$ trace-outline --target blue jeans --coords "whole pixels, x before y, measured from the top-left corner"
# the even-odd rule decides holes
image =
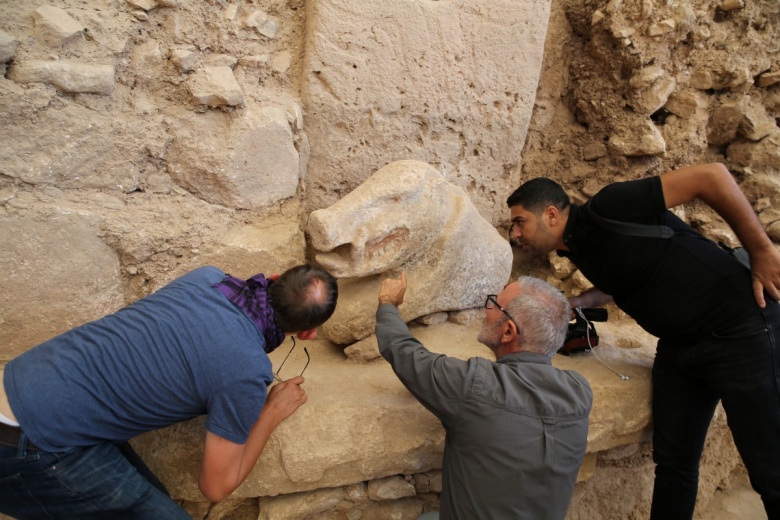
[[[721,401],[737,448],[748,471],[753,488],[761,495],[769,520],[780,520],[780,305],[771,302],[762,313],[753,319],[707,338],[691,346],[671,346],[660,340],[653,369],[653,385],[654,457],[656,472],[651,518],[655,520],[691,519],[693,515],[698,484],[699,462],[708,428],[717,404]]]
[[[73,449],[62,453],[28,450],[23,447],[15,448],[0,446],[0,512],[20,520],[35,519],[63,519],[76,520],[119,519],[123,520],[158,519],[191,520],[190,516],[168,496],[164,488],[127,444],[121,445],[103,443],[90,447]]]

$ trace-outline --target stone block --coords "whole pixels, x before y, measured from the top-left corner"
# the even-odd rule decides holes
[[[46,5],[37,8],[34,12],[34,18],[35,28],[38,35],[46,44],[55,47],[59,47],[83,33],[85,29],[83,25],[72,17],[63,9],[50,5]]]
[[[358,503],[370,492],[363,483],[395,476],[401,488],[415,487],[399,475],[429,474],[428,492],[440,491],[444,432],[440,422],[412,397],[384,360],[363,364],[345,362],[341,351],[326,340],[320,338],[306,343],[311,359],[305,374],[308,401],[274,431],[260,459],[245,483],[234,493],[233,498],[266,497],[346,486],[346,499]],[[564,370],[576,370],[586,377],[594,391],[594,406],[590,419],[588,453],[594,453],[647,440],[650,426],[650,373],[654,352],[654,338],[635,327],[607,322],[598,324],[601,341],[597,358],[592,354],[553,358],[554,365]],[[197,485],[197,474],[203,447],[203,419],[198,419],[139,437],[133,442],[138,452],[167,486],[175,499],[202,501]],[[481,324],[459,325],[448,323],[430,326],[411,325],[411,332],[430,350],[465,359],[475,356],[492,358],[490,351],[475,340]],[[299,346],[284,365],[293,371],[300,370],[306,360]],[[288,352],[283,346],[269,356],[276,368]],[[637,348],[625,349],[618,346],[629,341],[642,342]],[[630,378],[625,381],[608,369],[602,362]],[[395,503],[393,499],[376,503]]]
[[[360,185],[371,173],[390,162],[404,157],[439,164],[450,181],[468,191],[480,213],[495,224],[505,217],[504,195],[519,185],[519,165],[538,85],[550,8],[548,0],[457,0],[445,2],[388,2],[384,0],[322,0],[307,15],[307,43],[302,92],[312,153],[309,168],[309,209],[314,210],[331,206],[339,197]],[[339,190],[331,189],[333,172],[339,172]]]
[[[107,95],[111,94],[114,88],[114,67],[110,65],[97,65],[63,60],[58,61],[26,60],[13,64],[8,71],[8,78],[19,83],[49,83],[68,93],[87,93]]]
[[[118,255],[97,237],[99,230],[97,219],[63,212],[53,211],[47,218],[4,216],[0,219],[0,261],[5,273],[0,279],[0,336],[2,361],[8,360],[43,341],[76,326],[116,311],[124,303],[124,297]]]
[[[0,63],[4,63],[12,59],[15,55],[17,46],[17,42],[15,38],[9,34],[4,31],[0,30]]]
[[[368,484],[368,494],[369,498],[376,501],[385,500],[397,499],[406,497],[415,496],[416,492],[414,485],[403,478],[399,476],[386,477],[387,478],[370,481]]]
[[[248,104],[245,109],[233,115],[212,111],[201,114],[188,114],[171,122],[176,139],[167,156],[168,172],[176,183],[208,202],[234,208],[251,209],[263,208],[291,197],[297,192],[299,173],[299,158],[293,142],[292,130],[283,111],[277,107]]]
[[[666,144],[662,134],[649,118],[640,118],[634,121],[631,126],[619,125],[609,137],[608,146],[611,151],[620,155],[627,156],[658,155],[662,155],[666,150]]]
[[[195,103],[210,106],[236,106],[244,103],[244,95],[234,76],[231,68],[226,66],[218,66],[216,67],[206,67],[192,75],[188,83],[188,87]]]

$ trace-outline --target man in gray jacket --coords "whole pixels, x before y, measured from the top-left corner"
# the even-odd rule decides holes
[[[592,405],[592,392],[586,380],[576,372],[559,370],[551,365],[551,358],[563,343],[569,322],[569,304],[561,292],[545,282],[531,277],[523,277],[507,286],[499,295],[487,295],[485,320],[477,339],[495,353],[496,361],[475,357],[466,361],[430,352],[414,338],[397,311],[407,288],[404,272],[399,279],[384,279],[380,288],[376,332],[380,351],[407,389],[430,411],[440,419],[446,431],[440,519],[564,519],[586,449],[589,413]]]

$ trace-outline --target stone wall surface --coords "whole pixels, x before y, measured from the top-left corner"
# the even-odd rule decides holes
[[[591,1],[587,0],[402,0],[269,0],[185,2],[181,0],[28,0],[0,3],[0,273],[0,364],[53,335],[137,300],[193,267],[212,263],[237,276],[278,272],[332,249],[321,236],[321,215],[360,190],[380,168],[397,161],[419,160],[444,181],[431,197],[466,210],[492,240],[507,229],[506,195],[522,181],[542,174],[562,182],[578,203],[609,182],[642,177],[696,162],[721,161],[730,168],[773,240],[780,243],[780,64],[777,43],[780,7],[776,0]],[[359,334],[315,342],[306,385],[311,400],[278,429],[248,481],[227,501],[210,505],[198,492],[195,479],[203,441],[202,419],[136,438],[134,444],[196,519],[411,519],[438,506],[443,432],[437,422],[404,391],[367,337],[377,278],[406,265],[400,262],[341,274],[345,309],[363,318]],[[613,308],[608,323],[599,324],[601,364],[593,355],[555,359],[557,365],[583,371],[597,393],[588,449],[568,518],[648,518],[651,488],[649,377],[654,341]],[[516,260],[507,267],[508,246],[497,241],[488,259],[477,259],[471,239],[456,243],[476,281],[454,305],[432,305],[425,297],[409,316],[416,335],[433,349],[459,356],[488,355],[474,340],[487,284],[502,283],[480,270],[494,263],[500,271],[541,276],[570,294],[586,290],[591,284],[565,259]],[[713,423],[702,465],[698,518],[716,489],[727,486],[738,459],[721,413]],[[678,213],[706,236],[735,245],[735,234],[710,209],[693,202]],[[362,209],[331,225],[353,241],[361,232],[348,219],[369,223]],[[394,245],[382,233],[364,237],[379,251]],[[411,288],[434,294],[442,287],[411,277]],[[433,218],[430,209],[413,216]],[[631,376],[622,381],[611,369]]]

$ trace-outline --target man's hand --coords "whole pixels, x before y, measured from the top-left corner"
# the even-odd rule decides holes
[[[304,381],[303,376],[297,376],[271,387],[263,410],[273,415],[276,420],[280,422],[288,417],[307,401],[307,396],[304,389],[300,386]]]
[[[780,300],[780,253],[773,246],[767,249],[750,255],[752,280],[753,284],[754,296],[760,308],[763,308],[767,305],[764,297],[764,290],[772,300]]]
[[[268,393],[266,401],[257,420],[250,431],[246,444],[236,444],[207,430],[203,459],[199,477],[199,487],[204,496],[212,502],[219,502],[231,494],[246,478],[256,463],[268,439],[277,426],[307,401],[305,391],[299,386],[305,381],[301,375],[273,386]]]
[[[407,288],[407,282],[406,273],[402,272],[399,279],[387,278],[382,281],[378,297],[379,305],[387,303],[397,306],[403,303],[405,292]]]

